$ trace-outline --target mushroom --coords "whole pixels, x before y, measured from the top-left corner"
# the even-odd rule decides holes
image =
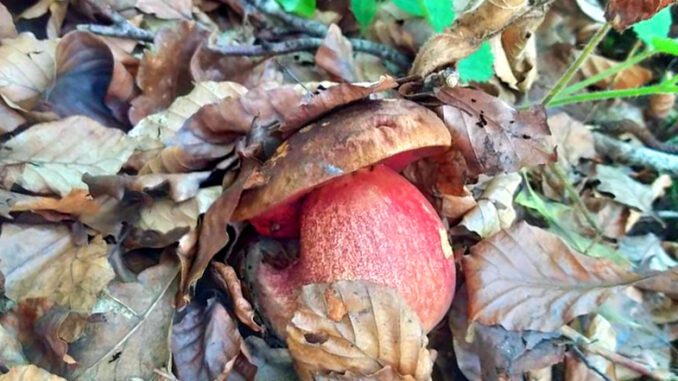
[[[267,180],[263,186],[246,191],[234,215],[237,220],[249,220],[261,235],[277,237],[299,237],[300,251],[296,261],[281,269],[265,263],[257,263],[252,284],[262,314],[281,337],[285,337],[285,328],[296,307],[296,298],[305,284],[349,280],[366,280],[395,288],[418,315],[424,328],[429,331],[443,318],[449,308],[454,293],[455,269],[445,228],[434,208],[420,191],[397,172],[421,157],[445,151],[451,143],[450,134],[443,122],[430,110],[406,100],[377,100],[353,104],[307,126],[288,139],[262,167],[262,173]]]

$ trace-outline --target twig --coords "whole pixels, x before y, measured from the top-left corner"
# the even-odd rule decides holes
[[[629,358],[596,344],[586,337],[575,330],[568,326],[564,326],[560,329],[560,333],[564,336],[572,340],[583,350],[593,354],[599,355],[614,363],[618,364],[649,378],[656,380],[676,380],[675,377],[668,373],[648,368],[647,366]]]
[[[95,34],[112,37],[124,38],[148,42],[152,42],[154,38],[154,34],[150,32],[133,25],[119,13],[111,9],[110,6],[104,6],[95,1],[89,1],[90,4],[105,16],[109,18],[114,24],[109,26],[93,24],[82,24],[77,26],[78,30],[88,31]]]
[[[275,1],[265,0],[241,0],[246,5],[252,6],[266,15],[282,22],[294,30],[305,33],[318,38],[323,38],[327,35],[328,27],[324,24],[317,21],[304,19],[285,12],[280,7]],[[391,47],[373,41],[362,39],[348,38],[355,51],[367,53],[389,61],[397,65],[400,69],[405,70],[409,68],[412,61],[410,57]],[[317,48],[320,45],[310,48],[301,50],[309,50]],[[264,55],[274,53],[268,52],[263,54],[255,54],[258,55]]]
[[[625,143],[600,133],[594,133],[594,141],[596,150],[600,153],[608,156],[615,160],[631,164],[649,167],[659,172],[666,172],[672,175],[678,175],[678,156],[654,150]]]
[[[264,43],[257,45],[208,45],[208,48],[213,51],[228,56],[258,56],[275,55],[303,51],[315,50],[321,46],[323,39],[314,37],[301,38],[272,43]],[[359,39],[349,39],[355,50],[371,54],[394,63],[400,68],[406,70],[410,64],[409,58],[401,53],[377,43],[371,41]]]
[[[571,202],[572,202],[576,205],[587,221],[597,234],[602,236],[602,232],[587,207],[570,181],[567,175],[563,169],[557,162],[549,166],[553,172],[563,184],[566,193]]]
[[[607,375],[592,364],[590,362],[586,357],[576,345],[572,345],[574,346],[571,346],[573,352],[586,367],[591,370],[597,374],[605,381],[612,381]]]
[[[640,140],[642,143],[651,148],[661,151],[674,154],[678,154],[678,145],[675,145],[658,140],[649,129],[629,119],[623,119],[625,120],[610,122],[605,122],[601,123],[601,127],[607,132],[618,134],[623,133],[630,133]]]
[[[545,106],[549,106],[554,97],[558,96],[571,80],[579,68],[593,51],[598,44],[609,31],[611,27],[610,23],[605,23],[591,38],[583,50],[577,58],[541,102]]]

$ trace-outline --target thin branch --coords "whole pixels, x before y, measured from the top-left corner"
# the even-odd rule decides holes
[[[678,175],[678,156],[623,142],[600,133],[594,133],[594,137],[595,147],[598,152],[618,161],[634,165],[638,165],[648,167],[660,172],[665,172],[674,175]]]
[[[78,30],[88,31],[92,33],[105,36],[131,39],[140,41],[151,42],[154,40],[154,34],[143,29],[137,27],[132,24],[123,16],[119,13],[113,10],[110,6],[101,4],[97,1],[91,0],[87,2],[102,14],[110,19],[113,25],[83,24],[77,26]]]
[[[609,31],[611,27],[610,23],[605,23],[591,38],[583,50],[577,58],[541,102],[544,106],[551,106],[551,102],[554,97],[558,96],[561,92],[568,84],[576,73],[581,65],[588,59],[588,57],[599,43]]]
[[[642,143],[650,148],[668,153],[678,154],[678,145],[673,144],[661,141],[655,137],[653,133],[648,128],[629,119],[624,119],[620,121],[608,122],[604,122],[600,124],[602,128],[605,132],[617,134],[626,133],[630,133],[640,140]]]
[[[549,166],[549,167],[558,178],[563,185],[566,193],[571,202],[573,202],[583,215],[588,223],[593,228],[597,235],[602,235],[602,232],[594,218],[574,187],[571,183],[569,178],[560,164],[555,163]]]
[[[601,356],[612,362],[620,365],[652,379],[657,380],[676,380],[676,378],[667,372],[663,372],[659,370],[654,370],[641,363],[622,355],[596,344],[586,337],[575,330],[568,326],[564,326],[560,329],[560,333],[564,336],[572,340],[584,351]]]
[[[670,81],[666,81],[659,84],[650,86],[646,86],[638,88],[599,91],[587,93],[582,93],[574,95],[561,97],[551,100],[548,106],[553,107],[585,102],[594,101],[643,96],[658,94],[678,93],[678,87]]]
[[[576,345],[573,345],[572,347],[571,345],[572,351],[577,357],[587,368],[591,370],[598,375],[605,381],[612,381],[607,375],[592,364],[590,362],[586,357]]]

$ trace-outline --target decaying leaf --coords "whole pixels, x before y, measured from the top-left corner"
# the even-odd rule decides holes
[[[0,324],[0,366],[7,368],[11,368],[15,366],[30,364],[24,355],[21,343],[11,332]]]
[[[13,38],[17,36],[17,31],[13,21],[11,13],[8,10],[4,5],[0,4],[0,39]]]
[[[11,139],[0,148],[0,180],[6,189],[16,184],[30,191],[41,193],[54,193],[64,196],[74,189],[86,189],[86,185],[81,179],[86,172],[92,175],[109,175],[117,173],[134,149],[130,139],[121,131],[105,127],[86,117],[75,116],[57,121],[38,124]]]
[[[5,287],[8,297],[18,301],[30,298],[47,298],[61,305],[76,311],[88,312],[96,301],[96,296],[115,276],[107,258],[107,246],[101,236],[97,236],[84,246],[77,246],[66,227],[62,226],[31,226],[12,224],[4,224],[0,236],[0,270],[5,276]]]
[[[578,316],[595,311],[608,296],[646,278],[630,272],[608,260],[591,258],[575,252],[556,236],[522,222],[479,243],[471,249],[471,255],[464,258],[463,265],[469,293],[469,319],[488,325],[499,324],[510,330],[521,330],[554,331]]]
[[[600,182],[597,186],[598,190],[611,194],[615,201],[632,207],[644,212],[649,212],[652,208],[652,204],[655,198],[653,191],[651,186],[643,184],[631,178],[621,169],[614,167],[602,165],[596,166],[596,174],[594,178]]]
[[[616,378],[615,364],[599,355],[589,354],[585,358],[589,365],[585,364],[575,356],[568,357],[565,362],[565,369],[568,379],[575,381],[584,381],[599,377],[599,375],[592,371],[591,366],[604,374],[608,377]],[[616,337],[616,333],[611,325],[605,318],[600,315],[595,315],[589,324],[586,330],[586,336],[598,345],[613,352],[615,351],[617,342]]]
[[[563,112],[554,115],[548,118],[548,124],[556,142],[556,148],[559,162],[568,163],[575,166],[581,158],[590,159],[595,157],[596,153],[594,144],[593,135],[589,129],[582,123],[569,116],[569,115]]]
[[[0,190],[0,194],[11,199],[11,204],[9,211],[13,212],[30,211],[38,212],[43,211],[50,211],[77,216],[93,215],[97,213],[100,208],[97,202],[91,198],[87,191],[83,189],[75,189],[68,194],[61,198],[31,196],[15,193],[7,192]]]
[[[521,182],[521,177],[516,173],[510,174],[498,175],[488,182],[485,189],[478,199],[476,206],[465,214],[460,224],[469,230],[478,234],[481,238],[485,238],[511,226],[516,217],[515,211],[513,208],[513,196]]]
[[[192,229],[196,227],[198,216],[206,211],[221,193],[221,186],[216,186],[198,190],[194,198],[178,203],[168,199],[155,200],[151,205],[141,209],[139,221],[136,226],[145,230],[151,230],[163,233],[167,233],[177,228],[186,227]]]
[[[544,109],[539,107],[517,111],[504,102],[481,91],[458,87],[456,88],[443,88],[435,94],[445,105],[440,108],[439,112],[451,132],[453,144],[462,153],[469,170],[469,174],[475,176],[479,174],[494,175],[505,172],[515,172],[521,168],[551,162],[556,159],[555,146],[547,123]]]
[[[170,344],[178,376],[182,380],[208,381],[215,380],[225,380],[231,371],[238,356],[243,349],[244,345],[236,324],[222,304],[215,298],[210,298],[205,307],[195,303],[191,303],[176,316],[172,329]]]
[[[209,176],[211,172],[194,172],[185,174],[159,174],[132,176],[126,175],[104,176],[91,176],[87,174],[83,177],[83,181],[88,185],[90,193],[94,196],[108,195],[121,201],[127,192],[149,193],[150,192],[167,192],[173,202],[182,202],[196,196],[199,190],[201,182],[205,181]]]
[[[1,98],[0,100],[0,136],[13,131],[18,127],[26,122],[26,119],[19,113],[8,106],[6,104]]]
[[[21,365],[9,369],[9,372],[0,376],[0,381],[66,381],[66,379],[60,377],[52,374],[45,370],[33,365]]]
[[[332,284],[313,284],[305,286],[301,291],[298,308],[287,328],[288,337],[287,343],[301,378],[307,380],[330,375],[375,379],[378,372],[388,372],[394,380],[427,380],[431,378],[432,361],[426,346],[428,341],[416,315],[400,298],[396,292],[389,288],[362,281],[340,281]]]
[[[143,271],[138,277],[138,281],[127,283],[116,281],[110,283],[105,293],[101,294],[92,312],[100,318],[88,322],[83,337],[70,345],[69,353],[78,360],[78,366],[70,370],[66,375],[68,379],[99,379],[114,374],[117,379],[123,380],[135,378],[152,379],[155,375],[154,370],[164,368],[170,355],[167,343],[173,313],[172,298],[176,290],[177,264],[171,257],[163,256],[160,263]]]
[[[137,83],[143,93],[132,101],[132,106],[129,111],[129,119],[134,125],[145,117],[168,107],[177,95],[182,95],[188,92],[191,86],[191,81],[188,64],[196,48],[206,36],[207,31],[193,23],[188,21],[180,23],[175,29],[164,28],[156,35],[154,45],[156,50],[144,53],[137,76]]]
[[[675,0],[610,0],[607,4],[605,15],[606,19],[611,22],[616,29],[620,31],[637,22],[651,18],[657,12],[675,2]]]
[[[253,364],[257,366],[257,371],[255,380],[262,381],[275,379],[281,381],[298,381],[298,378],[292,367],[292,359],[287,349],[283,348],[270,348],[264,340],[253,335],[246,338],[245,342],[251,355]]]
[[[254,331],[259,332],[263,331],[263,327],[256,323],[254,319],[255,313],[253,308],[249,301],[243,296],[242,291],[241,282],[234,269],[230,266],[216,261],[212,263],[214,279],[221,289],[229,295],[234,305],[234,311],[239,320]]]
[[[23,33],[15,38],[2,40],[0,46],[0,95],[10,107],[26,110],[32,109],[44,91],[53,81],[55,74],[55,54],[57,43],[53,40],[38,40],[30,33]]]
[[[158,17],[164,19],[191,19],[192,1],[190,0],[168,0],[164,1],[160,0],[138,0],[136,4],[137,8],[144,12],[153,14]]]
[[[624,70],[613,76],[604,79],[595,83],[595,87],[602,89],[612,89],[616,90],[636,88],[643,86],[653,79],[653,75],[652,71],[639,65],[634,65]],[[620,63],[596,54],[592,54],[588,58],[582,65],[580,69],[583,75],[587,78],[598,74]]]
[[[341,30],[337,25],[333,24],[329,27],[327,35],[318,49],[315,56],[316,65],[325,70],[333,77],[348,82],[354,82],[357,76],[353,59],[353,49],[349,40],[341,34]]]
[[[204,170],[217,159],[221,159],[233,154],[235,144],[213,144],[201,142],[193,144],[167,147],[163,149],[153,158],[145,162],[139,171],[140,175],[183,173]]]

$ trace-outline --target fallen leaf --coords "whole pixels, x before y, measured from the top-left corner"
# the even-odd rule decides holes
[[[369,378],[381,371],[390,373],[391,379],[429,380],[431,376],[432,360],[426,346],[428,341],[416,315],[402,300],[393,289],[361,281],[340,281],[330,284],[312,284],[303,287],[295,314],[287,327],[287,344],[302,380],[310,380],[332,373],[358,378]],[[335,321],[329,316],[331,307],[327,298],[328,293],[338,295],[334,302],[344,304],[346,313],[341,320]]]
[[[617,90],[637,88],[647,84],[653,79],[653,75],[652,71],[639,65],[634,65],[612,76],[605,78],[594,84],[595,87],[604,90]],[[586,78],[594,76],[621,63],[596,54],[591,54],[588,58],[582,65],[580,69],[585,79]]]
[[[78,217],[85,215],[95,215],[99,210],[99,205],[91,198],[86,190],[82,189],[75,189],[65,196],[61,198],[30,196],[15,193],[7,195],[12,198],[11,212],[32,211],[40,211],[45,210],[59,212],[57,213],[69,214]],[[5,193],[1,189],[0,194]]]
[[[132,176],[126,175],[92,176],[85,174],[82,179],[87,185],[91,194],[95,197],[102,195],[107,195],[122,200],[127,192],[149,193],[152,192],[167,192],[173,202],[182,202],[194,197],[198,194],[200,184],[210,176],[210,172],[204,172],[195,172],[183,174],[156,174]]]
[[[0,39],[4,39],[13,38],[17,36],[17,31],[11,14],[8,10],[4,5],[0,4]]]
[[[140,214],[140,218],[136,226],[144,230],[152,230],[162,233],[166,233],[180,227],[187,227],[191,229],[195,228],[197,224],[199,215],[206,212],[209,207],[219,196],[221,192],[221,186],[213,186],[215,187],[204,188],[199,190],[194,198],[178,203],[168,199],[155,200],[150,206],[142,208]]]
[[[475,176],[480,174],[493,175],[505,172],[514,172],[524,167],[552,162],[556,159],[555,146],[547,123],[544,109],[539,107],[517,111],[507,104],[481,91],[458,87],[456,88],[443,88],[436,92],[436,96],[445,104],[439,112],[451,133],[453,144],[464,156],[470,175]]]
[[[66,381],[68,380],[52,374],[45,370],[33,365],[22,365],[10,368],[8,373],[0,376],[0,381]]]
[[[509,228],[517,216],[513,206],[513,196],[522,180],[520,175],[516,173],[510,174],[498,175],[488,182],[483,192],[477,200],[477,205],[465,214],[460,224],[469,230],[476,233],[482,238],[486,238],[498,232],[502,229]]]
[[[0,366],[6,368],[11,368],[15,366],[30,364],[24,355],[21,343],[12,333],[0,324]]]
[[[177,317],[172,327],[170,345],[178,377],[182,380],[206,381],[227,379],[237,358],[244,346],[236,324],[231,318],[227,311],[217,298],[212,298],[207,301],[206,307],[194,302],[188,305]]]
[[[100,235],[84,246],[76,246],[67,228],[63,226],[52,226],[4,224],[0,236],[0,270],[5,276],[5,287],[8,297],[16,301],[43,297],[76,311],[88,312],[96,301],[96,295],[115,277],[107,258],[107,246]]]
[[[315,61],[317,66],[325,70],[334,78],[347,82],[355,82],[357,75],[355,71],[355,64],[353,60],[353,49],[349,40],[342,35],[341,30],[335,23],[329,26],[327,34],[315,55]]]
[[[13,131],[18,127],[26,122],[26,119],[20,114],[5,104],[5,102],[0,98],[0,136],[9,133]]]
[[[54,80],[55,74],[55,53],[57,44],[55,40],[38,40],[30,33],[23,33],[12,39],[2,39],[0,46],[0,95],[9,107],[25,110],[31,110],[42,94]]]
[[[292,366],[292,360],[288,350],[285,348],[270,348],[265,341],[259,337],[253,335],[247,337],[245,340],[249,353],[250,352],[253,364],[257,367],[257,371],[255,380],[260,381],[270,380],[287,381],[298,381],[298,378]]]
[[[674,0],[610,0],[607,4],[605,15],[606,19],[611,22],[615,29],[622,31],[632,24],[652,17],[656,13],[662,9],[674,3]]]
[[[660,239],[656,236],[652,234],[635,236],[625,236],[620,241],[619,251],[629,258],[632,261],[649,270],[661,271],[666,270],[672,267],[678,266],[678,262],[674,259],[670,257],[662,247]]]
[[[244,85],[249,88],[255,87],[264,82],[269,82],[273,79],[268,77],[266,68],[278,66],[272,61],[283,57],[276,57],[268,60],[254,57],[226,56],[210,50],[204,42],[197,49],[190,61],[190,69],[193,80],[199,83],[205,81],[230,81]],[[282,83],[282,79],[278,82]]]
[[[555,332],[515,331],[509,331],[499,326],[489,326],[467,320],[468,294],[465,284],[456,292],[449,316],[449,328],[452,333],[455,352],[460,369],[468,379],[475,381],[501,379],[501,375],[517,377],[530,370],[545,367],[562,361],[565,349],[560,338],[560,334]]]
[[[234,305],[234,312],[240,321],[256,332],[262,332],[264,328],[254,321],[255,312],[249,301],[243,296],[242,291],[241,282],[233,268],[217,261],[212,262],[213,274],[215,281],[220,288],[229,295]]]
[[[353,84],[347,83],[334,86],[319,91],[308,98],[304,99],[298,106],[286,112],[285,116],[281,121],[280,131],[289,136],[305,125],[338,107],[367,97],[374,93],[380,92],[392,89],[398,85],[394,78],[387,76],[382,76],[378,81],[371,83],[366,83],[362,84],[358,83]]]
[[[114,375],[116,380],[126,380],[134,378],[151,379],[156,376],[154,370],[166,366],[170,355],[167,343],[173,313],[172,298],[176,290],[176,279],[178,272],[176,261],[169,256],[163,256],[159,264],[149,268],[140,273],[137,282],[112,281],[104,292],[100,295],[93,311],[99,318],[89,322],[82,337],[70,345],[69,353],[78,360],[78,366],[64,374],[69,379],[99,379]]]
[[[56,193],[64,197],[74,189],[86,189],[86,185],[81,179],[86,172],[92,175],[110,175],[118,172],[134,149],[131,140],[118,130],[105,127],[87,117],[73,116],[59,121],[37,124],[6,142],[0,149],[0,179],[4,187],[8,189],[13,185],[19,185],[27,190],[39,193]]]
[[[162,19],[190,19],[192,15],[192,0],[138,0],[136,4],[137,8],[146,13],[150,13]]]
[[[596,173],[593,178],[600,183],[595,187],[600,191],[612,195],[614,200],[625,205],[635,208],[646,213],[651,211],[654,198],[652,187],[641,183],[633,179],[622,170],[616,167],[601,165],[596,165]]]
[[[132,100],[132,106],[129,111],[129,120],[135,125],[145,117],[167,108],[176,96],[186,94],[192,85],[188,65],[183,64],[190,61],[192,55],[201,42],[206,36],[207,31],[193,23],[186,21],[173,28],[162,29],[156,36],[154,42],[155,50],[145,52],[140,64],[137,76],[137,85],[142,89],[142,94]]]
[[[589,159],[595,158],[596,154],[592,132],[582,123],[568,115],[567,113],[562,112],[548,117],[548,124],[555,140],[558,157],[559,161],[563,161],[568,164],[574,165],[578,164],[580,158]]]
[[[584,364],[578,357],[573,356],[566,358],[565,365],[565,373],[568,380],[577,381],[585,381],[597,378],[600,376],[591,370],[591,368],[596,369],[604,374],[609,378],[616,378],[615,364],[599,355],[592,354],[588,354],[584,356],[588,364]],[[597,345],[610,351],[615,353],[617,341],[616,336],[617,334],[611,324],[600,315],[595,315],[589,324],[586,330],[586,336]]]
[[[547,332],[556,330],[578,316],[593,312],[611,295],[622,291],[628,286],[646,278],[630,272],[608,260],[591,258],[573,251],[559,237],[522,222],[507,230],[505,230],[471,247],[471,255],[464,257],[463,266],[469,292],[469,319],[488,325],[499,324],[509,330],[533,330]]]
[[[117,127],[122,125],[121,121],[116,120],[104,101],[113,76],[114,64],[114,59],[110,49],[103,40],[88,32],[75,31],[69,33],[60,40],[56,50],[56,78],[46,91],[43,100],[40,104],[39,110],[51,111],[62,117],[74,115],[81,115],[86,116],[106,126]]]
[[[208,168],[215,160],[224,158],[234,155],[235,144],[226,144],[222,145],[206,143],[202,142],[193,144],[167,147],[163,149],[153,158],[145,162],[139,171],[140,175],[159,174],[184,173],[203,170]]]

